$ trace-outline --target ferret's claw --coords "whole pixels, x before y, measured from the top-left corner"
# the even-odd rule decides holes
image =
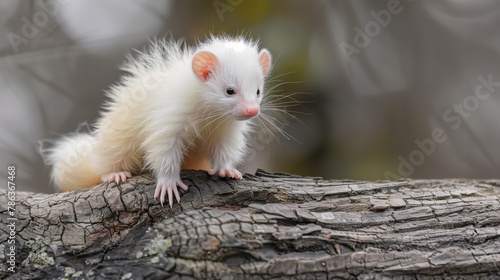
[[[161,191],[160,200],[162,206],[164,205],[165,197],[166,192],[168,187],[166,186],[162,186],[161,189],[162,187]]]
[[[156,188],[154,197],[155,199],[159,197],[160,197],[160,201],[162,206],[163,206],[165,201],[165,198],[168,194],[168,200],[170,208],[172,208],[173,204],[174,195],[178,203],[180,203],[180,195],[177,186],[181,188],[186,191],[188,190],[188,186],[184,184],[181,180],[178,180],[175,185],[160,183],[158,183]]]
[[[180,196],[177,188],[175,188],[177,187],[173,188],[173,192],[175,196],[178,203],[180,203]],[[172,207],[172,199],[170,199],[171,197],[169,195],[170,202]]]
[[[182,189],[186,191],[188,190],[188,186],[185,184],[180,180],[176,182],[177,186],[181,187]]]
[[[217,174],[221,177],[228,177],[237,179],[241,179],[242,178],[242,174],[237,169],[231,168],[224,168],[220,169],[211,169],[207,172],[211,175],[213,175]]]

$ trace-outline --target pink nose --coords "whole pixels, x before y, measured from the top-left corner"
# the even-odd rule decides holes
[[[247,118],[248,117],[252,117],[258,114],[259,112],[259,106],[248,106],[250,107],[246,107]]]

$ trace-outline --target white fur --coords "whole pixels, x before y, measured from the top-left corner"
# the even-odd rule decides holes
[[[52,178],[61,189],[68,190],[91,186],[96,183],[96,177],[106,182],[114,172],[125,171],[138,175],[145,168],[152,170],[158,181],[158,186],[168,186],[169,196],[171,202],[171,188],[180,182],[180,169],[185,155],[190,151],[195,150],[210,159],[213,169],[219,170],[235,168],[244,158],[246,147],[246,136],[250,130],[250,122],[246,120],[240,121],[237,116],[244,102],[253,101],[260,103],[263,94],[255,95],[258,88],[262,93],[265,76],[262,72],[257,45],[239,38],[212,37],[194,49],[184,46],[182,42],[162,41],[154,41],[149,49],[127,63],[123,68],[131,74],[123,77],[120,84],[112,87],[108,94],[109,100],[105,105],[105,110],[96,124],[93,135],[79,134],[62,139],[51,151],[49,158],[53,166]],[[203,82],[198,79],[191,68],[193,57],[197,51],[208,51],[216,55],[219,61],[207,81]],[[230,97],[225,93],[227,87],[233,87],[238,93]],[[77,164],[70,164],[67,158],[70,153],[75,155]],[[162,188],[162,201],[166,191]]]
[[[100,183],[101,179],[97,174],[97,172],[88,156],[91,154],[95,144],[95,139],[92,135],[82,133],[59,139],[55,144],[53,148],[48,151],[47,159],[49,164],[53,165],[51,176],[52,180],[64,191],[87,188],[88,187]],[[73,171],[78,170],[78,172]]]

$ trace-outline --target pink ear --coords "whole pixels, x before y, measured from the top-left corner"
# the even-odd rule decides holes
[[[265,76],[268,74],[271,67],[271,56],[268,50],[266,49],[262,49],[259,55],[259,61],[262,67],[262,71],[264,76]]]
[[[213,71],[214,67],[218,62],[218,60],[216,56],[212,53],[207,51],[199,51],[194,55],[192,63],[192,69],[194,73],[202,82],[206,82],[210,73]]]

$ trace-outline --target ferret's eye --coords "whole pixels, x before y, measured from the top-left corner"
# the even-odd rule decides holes
[[[230,95],[234,95],[235,93],[235,92],[233,88],[227,88],[226,91],[227,94]]]
[[[260,89],[258,89],[257,92],[257,96],[261,95],[260,94]]]

